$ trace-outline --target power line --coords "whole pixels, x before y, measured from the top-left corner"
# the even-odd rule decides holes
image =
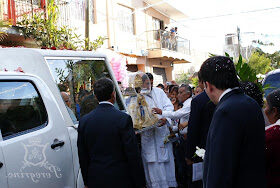
[[[183,21],[193,21],[207,19],[216,18],[230,16],[238,14],[245,14],[257,12],[266,11],[278,9],[280,9],[280,7],[270,7],[272,8],[259,9],[247,11],[244,11],[237,13],[222,14],[220,15],[210,16],[198,18],[187,19]]]

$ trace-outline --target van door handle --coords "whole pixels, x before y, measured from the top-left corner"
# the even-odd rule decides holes
[[[1,161],[0,163],[0,168],[4,167],[3,166],[3,163]]]
[[[56,149],[54,148],[60,147],[64,145],[64,141],[61,141],[57,139],[55,139],[53,144],[51,146],[52,149]]]

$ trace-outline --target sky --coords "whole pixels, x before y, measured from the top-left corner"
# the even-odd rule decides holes
[[[219,54],[222,54],[225,41],[225,34],[232,33],[236,33],[237,25],[240,29],[241,35],[241,40],[244,44],[252,35],[252,34],[264,42],[270,42],[274,43],[274,47],[267,47],[263,49],[270,53],[280,49],[280,0],[197,0],[193,1],[185,0],[165,0],[169,2],[176,8],[187,15],[188,17],[175,23],[178,27],[178,33],[191,40],[191,47],[198,50]],[[273,7],[274,9],[259,11],[254,10],[268,9]],[[240,13],[249,11],[254,11],[256,12],[244,13]],[[232,14],[228,16],[218,16],[221,15],[227,15]],[[209,17],[211,18],[204,18]]]

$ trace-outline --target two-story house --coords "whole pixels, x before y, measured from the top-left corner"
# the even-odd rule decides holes
[[[88,25],[89,29],[88,35],[90,39],[94,39],[100,36],[105,36],[108,38],[103,47],[120,54],[126,58],[127,70],[133,72],[140,70],[144,72],[149,72],[154,73],[155,79],[155,84],[161,83],[175,79],[175,75],[173,69],[174,64],[187,63],[191,62],[190,57],[190,41],[180,37],[174,27],[178,27],[178,33],[182,32],[183,29],[176,25],[176,20],[181,19],[187,16],[166,1],[160,0],[60,0],[56,2],[58,3],[60,13],[58,21],[59,25],[67,25],[78,30],[75,31],[80,34],[83,38],[86,34],[86,26],[85,22],[87,3],[89,6],[89,21]],[[2,17],[13,21],[13,25],[18,20],[22,18],[22,14],[31,14],[35,11],[44,11],[47,0],[0,0],[0,6],[3,13]]]
[[[190,41],[179,36],[174,29],[176,25],[175,21],[186,17],[186,15],[172,6],[167,1],[157,0],[94,0],[94,17],[95,23],[90,26],[90,35],[94,38],[101,35],[106,35],[108,38],[106,47],[127,57],[127,63],[128,71],[134,72],[140,70],[144,72],[149,72],[154,73],[155,79],[155,84],[161,83],[175,79],[173,68],[174,64],[190,62]],[[174,25],[173,32],[171,32],[171,25]],[[181,28],[178,26],[179,33]],[[168,29],[165,29],[168,25]]]

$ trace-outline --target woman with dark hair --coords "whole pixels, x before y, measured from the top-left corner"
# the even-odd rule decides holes
[[[160,89],[164,90],[164,85],[163,84],[159,84],[155,87],[161,88]]]
[[[264,103],[263,98],[263,94],[257,84],[247,81],[243,82],[241,82],[240,85],[240,89],[243,90],[244,93],[252,98],[258,103],[261,108],[263,107]]]
[[[168,94],[167,95],[169,99],[171,99],[171,95],[170,97],[172,89],[172,88],[176,86],[174,85],[169,85],[168,88]]]
[[[262,109],[263,115],[264,115],[265,125],[266,126],[270,125],[266,116],[264,113],[263,109],[264,103],[263,96],[263,92],[262,92],[257,84],[252,82],[246,81],[240,83],[240,89],[247,95],[255,100],[259,105]]]
[[[178,105],[179,105],[178,97],[178,93],[179,87],[177,86],[173,86],[171,90],[170,91],[170,99],[174,107],[174,109],[175,111],[179,109]]]
[[[268,95],[266,99],[267,101],[266,107],[265,109],[265,113],[271,125],[266,127],[266,145],[265,149],[266,155],[266,170],[267,184],[267,188],[279,188],[280,186],[280,89],[276,90],[275,90]]]
[[[200,87],[198,86],[194,88],[194,97],[195,97],[203,92],[203,89]]]

